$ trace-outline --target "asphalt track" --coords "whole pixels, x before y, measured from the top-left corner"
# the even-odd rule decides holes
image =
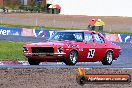
[[[121,46],[122,50],[122,52],[119,58],[118,59],[118,60],[113,61],[112,65],[108,66],[104,65],[103,66],[101,62],[90,62],[78,63],[74,66],[67,66],[63,63],[42,63],[38,66],[30,66],[28,63],[24,65],[20,64],[10,64],[12,65],[6,64],[0,65],[0,68],[3,69],[10,69],[17,68],[15,69],[20,68],[76,68],[80,67],[87,68],[132,68],[132,44],[130,43],[115,43],[120,46]],[[18,37],[17,35],[17,39],[14,39],[16,40],[12,42],[17,42],[21,41],[26,42],[28,41],[29,42],[29,40],[33,42],[45,41],[44,40],[43,38],[39,38],[23,37]],[[9,41],[13,41],[11,40],[15,37],[7,36],[9,37],[5,36],[7,37],[3,36],[0,36],[0,39]],[[27,41],[25,41],[26,39]]]

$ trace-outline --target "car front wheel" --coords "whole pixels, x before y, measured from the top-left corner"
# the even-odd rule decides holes
[[[28,61],[30,65],[39,65],[40,63],[41,62],[28,58]]]
[[[69,58],[65,59],[64,63],[67,65],[75,65],[77,62],[78,55],[77,51],[71,51],[69,55]]]
[[[105,56],[102,62],[103,65],[111,65],[113,60],[113,53],[110,51],[108,51]]]

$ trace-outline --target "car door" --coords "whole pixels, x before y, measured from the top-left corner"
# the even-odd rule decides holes
[[[101,61],[105,55],[107,48],[107,43],[106,45],[105,41],[103,37],[102,38],[100,34],[96,33],[93,34],[94,42],[95,46],[94,47],[96,51],[95,54],[95,60],[97,61]]]
[[[83,58],[86,58],[84,60],[89,62],[90,61],[91,62],[92,60],[93,62],[96,56],[95,53],[96,53],[94,39],[92,33],[85,33],[84,36],[84,40],[83,53]]]

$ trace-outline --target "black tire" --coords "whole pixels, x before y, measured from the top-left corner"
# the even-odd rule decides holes
[[[69,55],[69,58],[65,59],[64,62],[66,65],[75,65],[77,63],[78,55],[77,51],[71,51]]]
[[[83,86],[86,82],[86,78],[83,76],[77,76],[76,80],[79,85]]]
[[[30,65],[39,65],[40,63],[41,62],[28,58],[28,61]]]
[[[113,53],[110,51],[108,51],[105,56],[102,62],[103,65],[111,65],[113,60]]]

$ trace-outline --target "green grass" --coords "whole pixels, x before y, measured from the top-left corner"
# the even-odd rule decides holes
[[[132,32],[111,32],[103,31],[104,33],[117,34],[126,34],[131,35],[132,33]],[[99,32],[101,32],[100,30]]]
[[[0,41],[0,60],[26,60],[26,59],[23,54],[22,49],[23,43],[21,42],[10,42],[4,41]]]

